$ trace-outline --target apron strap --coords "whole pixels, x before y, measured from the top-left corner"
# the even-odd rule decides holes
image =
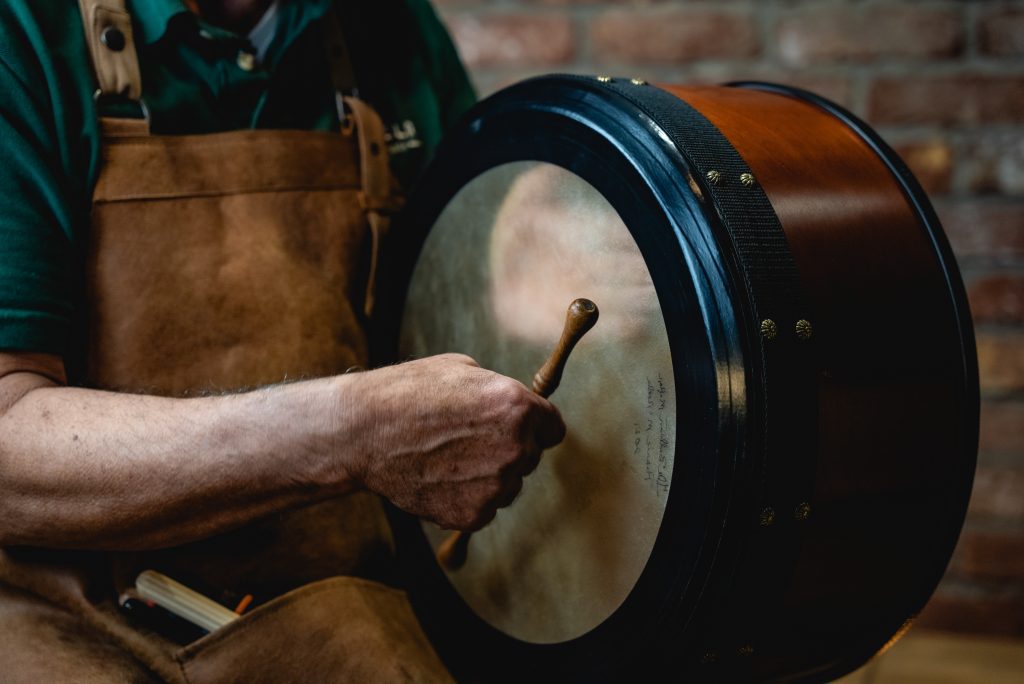
[[[383,243],[390,229],[391,217],[401,206],[391,173],[385,127],[378,113],[368,104],[359,98],[355,73],[341,21],[341,3],[336,2],[325,18],[324,35],[327,61],[336,97],[338,116],[342,131],[348,133],[354,129],[358,140],[361,178],[360,200],[371,231],[371,249],[364,304],[364,314],[369,319],[373,314],[379,262]]]
[[[125,8],[125,0],[79,0],[87,43],[98,81],[96,99],[107,96],[123,97],[136,102],[140,102],[142,93],[141,74],[134,42],[131,19]]]
[[[370,263],[364,305],[364,312],[368,319],[372,314],[375,301],[375,284],[377,280],[377,269],[382,243],[390,227],[390,216],[401,207],[396,195],[391,173],[384,124],[375,110],[366,103],[354,97],[343,97],[343,103],[356,133],[359,147],[361,182],[360,202],[366,214],[371,232],[371,246]]]

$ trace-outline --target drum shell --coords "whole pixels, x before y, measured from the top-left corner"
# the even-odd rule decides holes
[[[757,659],[761,676],[772,678],[804,659],[809,675],[815,670],[806,654],[833,651],[833,665],[816,673],[829,676],[853,669],[888,640],[884,633],[899,634],[923,606],[943,573],[963,521],[972,483],[977,445],[978,397],[976,355],[968,305],[952,253],[927,198],[899,158],[868,127],[834,105],[802,91],[760,84],[729,88],[666,88],[699,110],[732,142],[767,195],[783,228],[813,313],[814,352],[818,371],[818,457],[812,508],[794,573],[780,605],[778,648],[772,656]],[[791,507],[776,512],[781,516],[800,515]]]
[[[977,372],[968,310],[953,258],[926,198],[892,152],[864,126],[834,106],[799,91],[751,84],[741,88],[664,88],[697,109],[727,137],[769,199],[784,232],[806,293],[813,343],[806,346],[816,371],[816,423],[805,425],[819,446],[813,472],[782,459],[745,458],[735,455],[758,440],[748,414],[761,398],[747,363],[762,342],[743,295],[742,272],[730,255],[710,256],[693,243],[682,249],[701,297],[679,296],[691,307],[700,299],[707,341],[673,344],[674,359],[705,359],[676,378],[680,382],[707,386],[703,395],[717,397],[717,428],[715,469],[699,493],[703,528],[685,536],[696,549],[672,583],[673,615],[658,627],[660,652],[641,665],[639,654],[616,663],[634,674],[644,667],[653,676],[685,673],[695,679],[821,679],[849,672],[885,645],[924,604],[942,573],[962,523],[973,472],[977,435]],[[656,186],[657,203],[649,211],[702,211],[705,223],[692,229],[714,235],[723,252],[729,252],[719,217],[704,197],[712,188],[677,151],[650,133],[654,125],[611,96],[574,81],[547,79],[508,90],[475,112],[442,152],[431,173],[457,176],[445,183],[428,184],[409,206],[409,241],[394,267],[400,275],[411,268],[430,221],[458,185],[491,163],[544,156],[545,145],[518,145],[530,123],[568,131],[584,120],[595,140],[615,135],[651,138],[629,158],[639,177]],[[456,671],[491,670],[484,657],[515,658],[492,679],[555,671],[572,678],[584,651],[612,640],[537,650],[486,636],[452,640],[437,636]],[[405,549],[406,566],[415,568],[414,600],[432,633],[474,630],[481,626],[441,615],[444,601],[415,600],[442,587],[444,577],[425,567],[424,550]],[[763,629],[756,642],[732,627],[746,618],[736,585],[777,564],[784,555],[785,579],[764,602],[749,607]],[[766,467],[777,479],[808,477],[815,483],[806,500],[778,500],[759,478]],[[396,323],[384,321],[378,348],[389,346]],[[495,162],[486,159],[468,148],[493,142]],[[624,670],[596,667],[585,675],[617,678]],[[400,552],[408,522],[395,513]],[[403,279],[399,277],[390,301],[400,310]],[[746,378],[731,389],[722,388],[723,376]],[[692,273],[693,262],[703,263],[704,281]],[[510,130],[506,143],[497,142],[501,128]],[[622,153],[610,144],[602,154]],[[459,171],[452,158],[468,161]],[[767,509],[774,521],[762,526]]]

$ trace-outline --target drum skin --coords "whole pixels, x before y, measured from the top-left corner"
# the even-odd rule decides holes
[[[697,111],[728,140],[753,177],[714,179],[666,135],[665,111],[644,109],[643,81],[566,76],[535,79],[507,89],[476,106],[446,141],[409,203],[392,261],[375,345],[381,361],[395,359],[408,284],[431,226],[460,188],[490,168],[521,160],[561,165],[594,186],[619,213],[639,247],[658,293],[671,345],[677,400],[676,458],[669,500],[656,542],[636,587],[618,610],[593,631],[562,643],[531,644],[508,636],[475,615],[437,564],[418,522],[398,511],[391,511],[399,557],[418,616],[451,670],[464,681],[628,681],[828,681],[856,669],[903,632],[930,597],[955,546],[970,494],[977,446],[978,398],[976,353],[966,299],[951,251],[927,198],[898,158],[867,126],[840,108],[804,91],[756,82],[719,87],[659,86]],[[795,386],[808,390],[766,392],[757,369],[767,341],[762,316],[755,316],[744,266],[731,249],[718,196],[757,183],[780,224],[800,281],[803,326],[791,346]],[[806,453],[790,455],[763,440],[764,422],[779,419]],[[781,339],[794,334],[795,320],[772,321]]]

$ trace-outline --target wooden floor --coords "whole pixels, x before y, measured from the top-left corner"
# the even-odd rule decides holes
[[[837,681],[845,684],[1024,684],[1024,641],[1009,641],[933,632],[912,630],[883,655],[878,656],[858,671]]]

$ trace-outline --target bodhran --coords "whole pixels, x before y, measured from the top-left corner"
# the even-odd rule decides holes
[[[480,103],[448,137],[411,198],[394,234],[377,331],[379,362],[456,351],[527,384],[556,344],[569,301],[586,296],[600,307],[600,319],[572,353],[554,400],[569,427],[565,443],[547,451],[516,501],[470,539],[466,564],[456,570],[441,568],[434,555],[449,532],[392,509],[392,525],[405,582],[424,629],[459,681],[822,681],[852,671],[902,633],[931,595],[955,546],[971,487],[977,439],[977,374],[973,335],[960,277],[934,212],[916,182],[893,152],[863,123],[840,108],[804,91],[754,82],[723,87],[658,87],[635,79],[553,76],[520,83]]]

